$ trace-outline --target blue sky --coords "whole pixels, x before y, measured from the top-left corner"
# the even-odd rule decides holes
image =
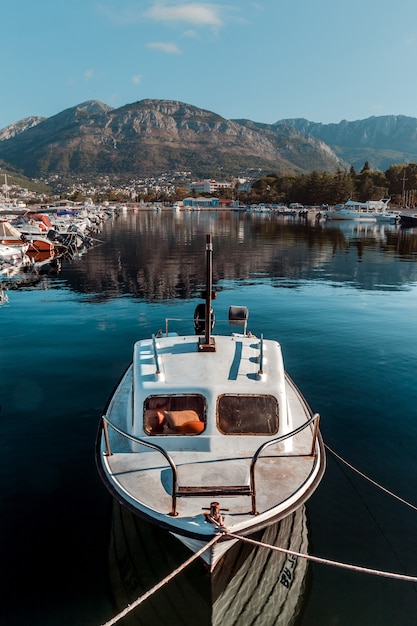
[[[311,121],[327,123],[361,119],[376,115],[405,115],[417,117],[417,2],[413,0],[332,0],[238,0],[206,2],[179,0],[15,0],[2,6],[0,129],[31,114],[48,117],[88,100],[100,100],[115,108],[147,98],[178,100],[212,111],[228,119],[246,118],[259,122],[271,123],[284,118],[303,117]]]

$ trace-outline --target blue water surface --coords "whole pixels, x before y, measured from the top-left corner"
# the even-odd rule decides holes
[[[205,233],[212,232],[214,251],[214,283],[219,296],[214,304],[217,319],[226,319],[229,304],[249,306],[249,330],[280,341],[287,369],[315,411],[321,414],[321,428],[326,444],[363,473],[417,506],[417,264],[417,233],[394,226],[329,225],[283,218],[216,213],[174,214],[162,211],[128,214],[105,222],[99,244],[78,260],[63,260],[61,271],[32,284],[7,281],[8,302],[0,306],[0,354],[1,520],[2,564],[6,579],[1,588],[0,622],[12,626],[98,625],[111,618],[115,611],[108,585],[107,550],[109,523],[109,497],[98,476],[94,459],[94,443],[100,415],[113,387],[129,363],[134,342],[165,326],[165,317],[191,319],[205,278],[204,257]],[[375,488],[329,453],[327,471],[319,488],[308,503],[311,553],[328,559],[417,576],[416,511]],[[304,611],[298,622],[304,626],[414,624],[417,607],[417,584],[315,564],[311,570]]]

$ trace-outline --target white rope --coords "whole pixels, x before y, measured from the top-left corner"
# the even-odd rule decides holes
[[[417,576],[412,576],[391,572],[384,571],[346,563],[336,561],[302,553],[271,545],[238,535],[229,532],[219,524],[217,524],[222,533],[215,536],[208,543],[195,553],[180,566],[143,595],[110,620],[101,626],[112,626],[170,581],[208,549],[217,542],[223,534],[250,544],[267,548],[272,550],[301,558],[318,563],[367,574],[394,579],[416,583],[417,581]],[[340,456],[325,443],[326,449],[333,455],[348,467],[375,486],[412,509],[417,511],[417,507],[395,494],[364,474]]]
[[[416,511],[417,511],[417,506],[410,503],[387,489],[364,474],[359,470],[353,466],[334,451],[326,444],[324,445],[329,451],[332,454],[349,468],[354,471],[369,482],[389,495],[409,507]]]
[[[166,577],[127,607],[113,618],[101,626],[111,626],[119,621],[153,594],[162,587],[169,582],[179,573],[183,570],[215,543],[217,542],[222,535],[220,533],[214,537],[199,550],[195,553],[180,566],[177,568]]]
[[[270,545],[231,533],[228,533],[228,536],[238,539],[251,544],[263,547],[290,555],[292,555],[312,561],[326,565],[335,566],[341,568],[374,575],[412,582],[417,582],[417,576],[411,576],[395,573],[378,570],[350,564],[335,561],[297,552],[276,546]]]

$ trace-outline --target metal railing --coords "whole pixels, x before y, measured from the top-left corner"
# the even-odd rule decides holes
[[[177,467],[165,449],[158,445],[136,437],[124,431],[109,421],[105,415],[102,416],[103,429],[106,446],[106,455],[110,457],[113,453],[111,452],[110,443],[108,432],[108,427],[110,427],[116,432],[127,439],[144,446],[153,449],[162,454],[170,466],[172,473],[172,494],[171,492],[172,506],[169,515],[174,516],[178,515],[176,511],[176,504],[178,481]]]
[[[282,442],[291,437],[295,436],[301,432],[307,427],[314,423],[312,444],[309,456],[314,456],[318,432],[320,416],[318,413],[313,414],[309,420],[291,432],[266,442],[259,447],[252,458],[250,469],[250,485],[252,501],[252,514],[257,515],[256,506],[255,470],[255,465],[261,454],[264,450],[271,446]]]
[[[242,327],[244,336],[248,335],[247,334],[247,321],[245,320],[241,322],[239,320],[235,321],[228,318],[221,319],[216,317],[215,322],[216,325],[224,324],[230,326],[238,326]],[[190,323],[190,318],[178,318],[170,317],[165,319],[165,333],[163,336],[168,336],[169,332],[169,322],[177,322],[186,323],[188,326]],[[197,322],[198,321],[204,322],[204,318],[197,318]],[[156,337],[157,338],[162,335],[157,334]],[[188,335],[192,333],[190,333],[183,333]],[[195,319],[191,322],[194,323]]]
[[[294,430],[281,436],[275,438],[264,443],[257,449],[252,458],[250,468],[250,478],[249,491],[244,495],[250,495],[252,500],[252,507],[251,514],[257,515],[256,504],[255,467],[258,460],[263,451],[271,446],[275,445],[295,436],[311,425],[314,424],[313,433],[312,444],[309,456],[314,456],[318,436],[320,415],[317,412],[304,423]],[[178,515],[176,510],[177,496],[179,495],[178,486],[178,474],[176,466],[174,462],[166,450],[162,447],[156,444],[136,437],[124,431],[109,421],[105,415],[102,416],[103,430],[106,447],[106,455],[111,457],[110,441],[108,431],[108,426],[123,437],[133,442],[155,450],[163,455],[171,469],[172,475],[171,508],[169,515],[174,516]],[[182,496],[191,496],[196,494],[181,491]],[[206,495],[211,495],[208,491]],[[197,495],[201,495],[200,491]]]

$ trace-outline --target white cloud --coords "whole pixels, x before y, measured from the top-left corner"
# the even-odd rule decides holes
[[[163,42],[153,42],[147,44],[147,47],[151,49],[158,50],[166,53],[173,54],[178,54],[180,53],[180,49],[175,44]]]
[[[187,4],[180,4],[173,6],[168,6],[161,3],[157,3],[145,13],[147,17],[155,21],[162,22],[176,22],[195,25],[193,26],[211,26],[218,27],[222,26],[223,22],[221,18],[221,7],[213,4],[192,2]]]
[[[181,36],[187,38],[198,38],[198,35],[196,31],[192,29],[187,29],[189,30],[184,31]]]
[[[94,72],[92,69],[89,69],[85,71],[83,75],[85,81],[89,81],[93,78]]]
[[[132,76],[132,83],[137,85],[140,84],[141,81],[144,75],[138,74]]]
[[[195,26],[209,26],[218,28],[223,25],[222,13],[228,8],[223,6],[205,2],[185,2],[169,5],[165,1],[155,0],[153,4],[147,11],[142,11],[139,6],[129,5],[121,6],[119,1],[113,7],[111,3],[105,2],[98,2],[95,9],[106,19],[116,25],[121,26],[125,26],[143,22],[144,19],[149,19],[156,22],[163,22],[167,24],[189,24]]]

